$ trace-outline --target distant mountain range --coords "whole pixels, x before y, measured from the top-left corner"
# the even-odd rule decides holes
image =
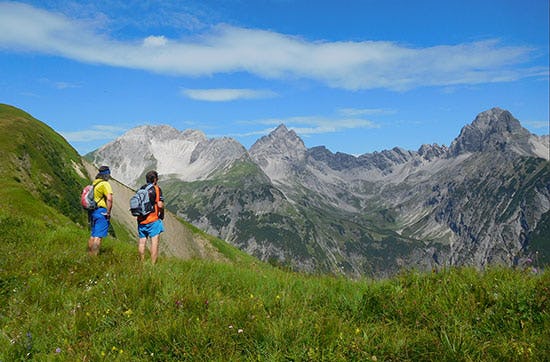
[[[472,123],[465,126],[450,146],[424,145],[414,152],[398,148],[356,156],[331,152],[324,147],[307,148],[295,132],[282,125],[258,141],[248,150],[232,138],[208,139],[202,132],[195,130],[180,131],[168,126],[145,126],[136,128],[86,156],[93,164],[109,164],[115,178],[132,187],[142,185],[147,170],[156,169],[159,173],[168,208],[200,228],[227,241],[260,259],[301,271],[341,273],[353,276],[363,275],[382,276],[390,275],[405,267],[424,269],[456,265],[484,266],[489,264],[520,265],[529,258],[546,264],[550,256],[550,173],[549,136],[532,135],[506,110],[494,108],[478,115]]]

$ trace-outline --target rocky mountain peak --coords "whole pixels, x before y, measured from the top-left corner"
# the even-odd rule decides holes
[[[511,152],[515,154],[526,155],[530,156],[534,155],[532,140],[535,137],[529,131],[522,127],[520,123],[510,112],[497,108],[493,108],[479,114],[471,124],[467,125],[462,129],[460,134],[452,143],[450,149],[450,155],[455,156],[466,153],[484,152],[488,151]]]
[[[272,141],[281,141],[289,145],[303,145],[303,142],[300,137],[296,134],[294,130],[290,130],[283,124],[281,124],[267,136]]]
[[[471,125],[481,131],[491,132],[495,133],[500,132],[506,132],[504,131],[512,132],[515,130],[521,130],[522,127],[519,121],[515,118],[512,115],[509,111],[505,110],[496,107],[489,110],[483,112],[478,115]]]
[[[170,126],[164,125],[153,126],[148,125],[134,128],[115,140],[105,145],[93,153],[93,162],[109,164],[117,179],[133,187],[138,187],[143,180],[141,176],[144,170],[155,169],[161,175],[169,175],[188,181],[202,179],[216,170],[223,168],[246,155],[246,149],[238,142],[230,138],[208,139],[202,131],[189,129],[184,131],[180,131]]]
[[[178,130],[170,126],[166,125],[158,125],[160,126],[152,125],[146,125],[142,126],[139,126],[132,129],[127,132],[124,137],[129,139],[138,138],[145,138],[150,139],[160,137],[165,137],[174,138],[174,136],[179,134]]]
[[[207,138],[203,131],[197,130],[189,129],[179,133],[180,138],[190,141],[201,142],[207,141]]]
[[[249,151],[250,155],[254,158],[260,159],[266,155],[292,159],[295,160],[300,160],[304,158],[307,150],[301,138],[293,130],[289,130],[283,123],[269,134],[260,138],[257,142],[253,144]]]
[[[424,144],[422,145],[421,145],[418,151],[417,151],[419,155],[428,160],[431,160],[437,158],[443,157],[448,151],[447,147],[445,145],[431,144],[433,145]]]
[[[303,164],[306,158],[307,150],[302,140],[293,130],[289,130],[285,125],[281,124],[269,134],[262,137],[252,145],[249,151],[249,155],[255,163],[259,165],[272,181],[277,181],[286,182],[292,173],[292,170]]]
[[[286,134],[290,132],[290,130],[284,124],[280,124],[280,125],[276,127],[276,129],[271,132],[271,134],[275,135],[279,136],[277,135],[285,136]]]

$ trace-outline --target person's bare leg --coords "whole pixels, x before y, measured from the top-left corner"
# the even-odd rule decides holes
[[[98,254],[102,238],[98,237],[92,237],[94,236],[90,237],[88,244],[88,252],[90,256],[97,256]]]
[[[155,264],[158,256],[158,248],[160,236],[160,234],[151,238],[151,258],[152,264]]]
[[[139,241],[138,249],[140,256],[141,261],[144,261],[145,259],[145,255],[146,243],[147,239],[145,238],[140,238]]]
[[[94,241],[94,237],[91,236],[89,239],[88,244],[88,253],[91,257],[93,255],[92,251],[93,249]]]

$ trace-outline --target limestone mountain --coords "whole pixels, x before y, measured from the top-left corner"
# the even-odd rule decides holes
[[[292,166],[300,163],[304,161],[306,156],[307,150],[303,142],[294,131],[287,129],[285,125],[281,125],[268,135],[261,138],[251,147],[249,152],[255,163],[260,166],[273,182],[285,182],[293,172]]]
[[[493,263],[513,265],[538,251],[541,261],[548,254],[550,235],[550,175],[548,138],[530,134],[508,111],[494,108],[478,115],[472,123],[465,126],[449,147],[435,144],[421,146],[416,152],[397,148],[357,156],[331,152],[323,146],[308,149],[295,132],[282,125],[266,136],[261,138],[247,151],[236,141],[228,138],[208,139],[198,131],[181,132],[161,126],[135,129],[90,155],[94,162],[110,164],[116,175],[131,185],[139,185],[146,169],[155,168],[159,171],[166,194],[168,207],[197,226],[226,240],[257,257],[300,270],[345,273],[351,275],[389,275],[404,267],[430,268],[446,265],[470,265],[481,266]]]
[[[142,126],[133,129],[118,139],[93,153],[92,163],[100,163],[107,159],[112,169],[116,169],[118,180],[134,188],[144,183],[144,170],[154,169],[158,170],[159,174],[170,175],[182,180],[189,181],[208,178],[212,173],[219,171],[239,158],[247,156],[246,149],[236,141],[230,138],[208,139],[201,131],[191,130],[181,132],[170,126]]]
[[[459,136],[452,144],[450,148],[450,153],[454,156],[470,152],[470,153],[487,152],[493,151],[525,156],[534,157],[548,158],[548,143],[544,143],[544,139],[532,134],[521,126],[520,122],[516,119],[507,111],[498,108],[494,108],[490,110],[482,113],[470,124],[464,127]]]

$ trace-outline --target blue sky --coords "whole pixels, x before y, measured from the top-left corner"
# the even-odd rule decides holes
[[[534,134],[549,134],[549,0],[456,0],[300,1],[281,0],[169,1],[106,0],[90,2],[44,0],[0,3],[0,101],[23,109],[61,133],[82,155],[118,137],[131,128],[146,124],[168,124],[180,130],[200,129],[209,137],[231,136],[247,147],[282,123],[296,131],[308,147],[324,145],[332,151],[358,155],[399,146],[411,151],[428,142],[448,145],[479,112],[495,107],[509,110]]]

